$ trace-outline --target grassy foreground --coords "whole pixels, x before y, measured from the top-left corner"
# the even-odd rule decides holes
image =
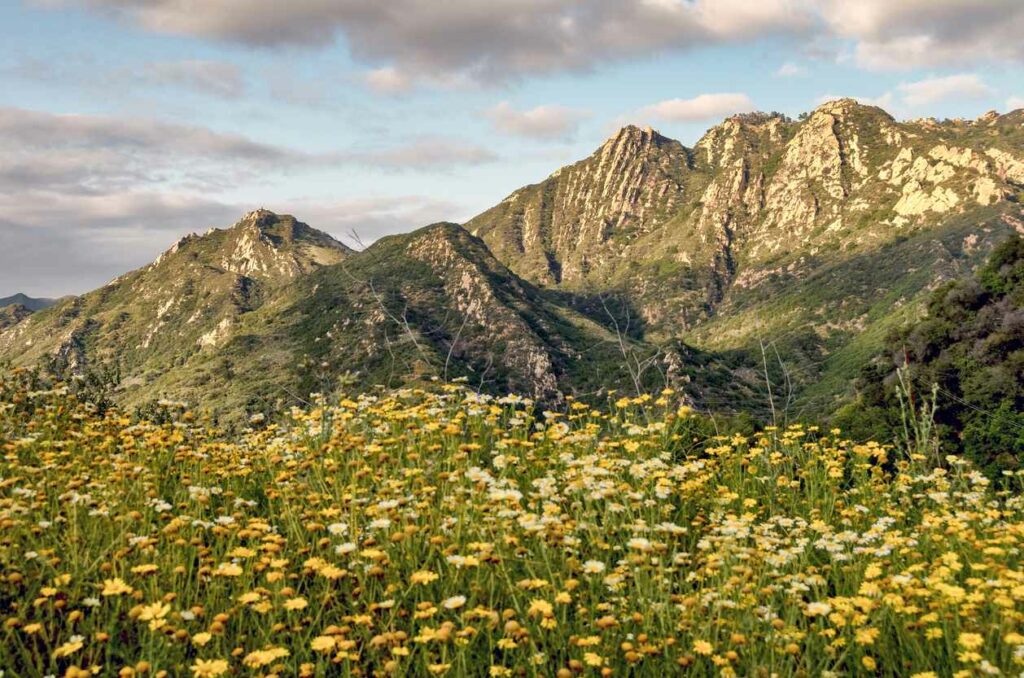
[[[409,675],[489,676],[656,675],[687,670],[696,675],[976,675],[1020,672],[1024,665],[1023,576],[1024,506],[1018,487],[997,493],[985,477],[953,458],[937,469],[878,444],[856,445],[813,427],[694,442],[692,420],[671,394],[610,403],[605,413],[574,403],[559,414],[535,412],[519,398],[489,399],[456,387],[365,395],[292,413],[286,426],[259,423],[236,437],[217,435],[173,403],[164,423],[135,422],[113,411],[99,417],[63,389],[30,392],[10,377],[0,385],[0,664],[9,676],[237,676]]]

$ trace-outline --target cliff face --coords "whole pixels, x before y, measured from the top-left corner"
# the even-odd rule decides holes
[[[1001,238],[1022,228],[1020,200],[1024,192],[1024,113],[988,114],[974,121],[896,121],[883,110],[846,99],[826,103],[797,122],[778,115],[736,115],[713,128],[690,150],[653,132],[626,127],[589,158],[520,191],[467,223],[511,270],[540,285],[585,295],[616,294],[625,297],[644,321],[647,338],[682,337],[710,349],[750,349],[760,336],[787,337],[815,366],[841,357],[857,335],[896,321],[896,315],[912,313],[922,293],[949,278],[968,273]],[[859,270],[874,267],[878,275],[867,281]],[[814,367],[807,380],[819,378],[821,369]]]
[[[542,182],[516,191],[500,204],[465,225],[468,230],[485,240],[498,257],[523,277],[542,284],[574,284],[589,280],[594,273],[603,270],[622,256],[620,251],[632,241],[658,227],[683,206],[689,179],[693,173],[690,150],[652,130],[628,126],[609,139],[590,158],[560,170]]]
[[[587,159],[557,172],[542,183],[522,189],[466,224],[514,271],[539,284],[572,287],[647,286],[651,281],[628,271],[654,262],[681,263],[706,284],[703,297],[691,299],[694,312],[702,305],[713,312],[739,274],[755,279],[766,264],[788,263],[829,250],[838,255],[881,243],[977,208],[999,205],[1011,213],[1022,186],[1021,128],[1016,114],[942,124],[929,121],[898,123],[884,111],[845,99],[824,104],[800,122],[762,114],[734,116],[711,130],[691,150],[648,129],[624,128]]]

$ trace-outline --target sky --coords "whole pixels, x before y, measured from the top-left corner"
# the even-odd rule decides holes
[[[689,145],[731,113],[776,110],[794,117],[832,98],[850,96],[882,107],[898,119],[967,117],[1024,107],[1024,3],[1019,0],[369,0],[2,0],[0,56],[0,297],[20,291],[39,297],[83,293],[153,259],[182,235],[230,225],[257,206],[288,214],[352,243],[445,220],[461,222],[564,165],[587,156],[623,124],[648,125]]]

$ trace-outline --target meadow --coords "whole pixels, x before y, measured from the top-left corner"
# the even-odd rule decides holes
[[[770,427],[753,436],[705,436],[705,425],[669,391],[637,398],[613,394],[601,408],[571,401],[553,413],[520,398],[480,396],[459,385],[365,393],[315,401],[274,422],[255,417],[244,430],[226,434],[179,403],[163,402],[150,422],[89,405],[63,385],[40,388],[15,372],[0,380],[0,664],[6,676],[559,676],[663,675],[684,671],[699,676],[1000,675],[1024,671],[1024,568],[1024,506],[1018,474],[988,478],[959,458],[926,455],[892,444],[850,442],[839,431],[806,426]]]

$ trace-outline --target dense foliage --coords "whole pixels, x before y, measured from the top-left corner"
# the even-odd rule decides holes
[[[491,398],[454,386],[358,395],[292,412],[281,426],[255,418],[247,431],[226,437],[171,401],[161,423],[125,417],[112,408],[102,414],[60,385],[39,391],[16,373],[0,383],[0,665],[14,676],[162,676],[485,675],[666,675],[684,667],[698,675],[976,674],[1020,671],[1023,663],[1024,505],[1018,486],[999,491],[961,459],[932,460],[875,443],[855,445],[836,432],[796,426],[749,436],[695,436],[695,417],[672,394],[612,400],[604,411],[576,402],[559,412],[542,412],[517,397]]]
[[[893,436],[901,429],[900,407],[894,386],[896,368],[904,365],[918,399],[936,398],[936,427],[945,449],[962,452],[990,470],[1019,467],[1024,451],[1024,239],[1016,237],[995,248],[988,262],[976,276],[947,284],[934,292],[928,305],[928,317],[893,336],[891,354],[866,368],[858,381],[859,402],[839,415],[838,422],[864,435]]]

